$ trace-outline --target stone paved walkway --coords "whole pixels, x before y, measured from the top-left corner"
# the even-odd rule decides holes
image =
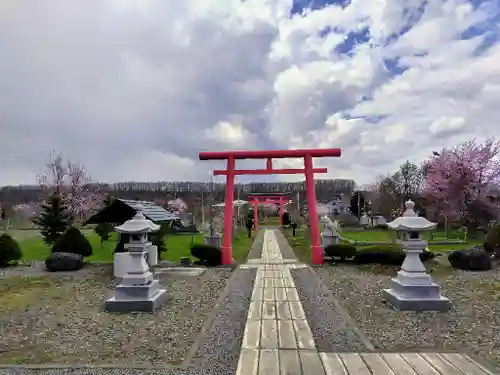
[[[468,356],[456,353],[321,353],[316,349],[314,339],[290,272],[291,268],[307,267],[295,260],[283,259],[274,231],[265,229],[261,258],[251,260],[240,268],[258,268],[248,314],[236,375],[386,375],[498,375]]]

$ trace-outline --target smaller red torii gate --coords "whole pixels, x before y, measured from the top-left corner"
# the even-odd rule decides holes
[[[283,227],[283,221],[284,207],[285,203],[289,201],[289,193],[264,193],[262,194],[256,193],[248,195],[248,200],[253,204],[254,210],[254,226],[255,230],[258,230],[258,207],[259,203],[270,203],[279,204],[280,227]]]
[[[235,176],[240,175],[258,175],[287,174],[304,174],[305,178],[307,194],[307,202],[309,210],[309,223],[311,235],[311,242],[312,264],[323,264],[323,251],[321,244],[317,211],[314,176],[315,173],[327,173],[327,168],[313,168],[313,157],[341,157],[341,149],[337,148],[329,149],[304,149],[282,150],[228,151],[214,152],[199,152],[199,160],[227,160],[227,166],[226,170],[214,170],[213,175],[226,175],[226,181],[224,215],[224,224],[223,243],[221,248],[222,256],[222,264],[232,264],[232,228],[234,189]],[[304,161],[304,169],[293,168],[277,169],[273,168],[272,164],[272,160],[278,158],[302,158]],[[266,159],[266,169],[247,169],[237,170],[234,163],[238,159]]]

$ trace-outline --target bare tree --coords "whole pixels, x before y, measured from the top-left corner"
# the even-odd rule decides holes
[[[397,194],[402,202],[415,197],[419,193],[421,189],[423,178],[422,172],[422,168],[416,164],[409,161],[407,161],[401,165],[398,171],[391,176],[391,180],[393,181],[395,193]]]
[[[397,191],[397,186],[393,179],[389,176],[379,176],[376,183],[371,186],[368,191],[368,195],[371,201],[371,211],[373,215],[381,215],[387,218],[393,217],[395,211],[400,207],[400,200]]]

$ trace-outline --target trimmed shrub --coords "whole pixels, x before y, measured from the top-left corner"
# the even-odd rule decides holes
[[[5,233],[0,236],[0,267],[8,266],[12,262],[20,260],[22,256],[22,253],[19,244],[8,234]]]
[[[151,243],[152,241],[152,245],[157,246],[158,260],[162,260],[162,254],[167,251],[166,242],[167,233],[169,232],[169,227],[166,225],[161,225],[159,230],[157,232],[149,233],[149,236]]]
[[[366,264],[373,263],[389,265],[401,265],[405,259],[406,255],[401,245],[397,244],[386,244],[382,245],[379,245],[362,248],[357,250],[357,254],[354,258],[354,262],[361,264]],[[436,257],[434,253],[430,251],[423,251],[420,255],[420,259],[424,262]]]
[[[222,261],[222,254],[220,249],[216,247],[210,245],[202,244],[193,244],[191,247],[191,252],[192,256],[199,259],[201,263],[211,266],[216,266],[221,265]]]
[[[350,244],[332,244],[325,247],[324,251],[326,256],[334,258],[340,258],[340,261],[344,261],[347,259],[351,259],[356,256],[357,252],[356,247]]]
[[[373,228],[378,229],[384,230],[388,230],[389,228],[387,224],[378,224],[374,226],[373,227]]]
[[[420,258],[422,262],[424,262],[435,258],[436,257],[436,253],[432,253],[434,252],[428,250],[424,250],[420,255]]]
[[[291,216],[288,212],[284,212],[283,215],[283,226],[290,226],[291,222]]]
[[[489,229],[489,230],[486,236],[484,244],[484,250],[490,253],[499,253],[500,251],[500,225],[496,225]]]
[[[477,247],[468,249],[457,250],[448,255],[448,260],[453,268],[458,269],[474,271],[484,271],[492,269],[493,265],[492,264],[491,254],[487,252],[480,247]]]
[[[82,255],[73,253],[57,252],[52,254],[45,260],[45,265],[47,269],[52,272],[63,271],[75,271],[83,268],[84,263],[84,259]]]
[[[124,245],[129,242],[129,236],[125,234],[121,234],[120,236],[120,240],[118,241],[114,251],[114,253],[124,253],[129,251],[125,249]]]
[[[67,253],[78,254],[83,257],[87,257],[92,255],[92,247],[89,242],[87,238],[80,232],[80,230],[74,227],[70,227],[56,242],[53,247],[52,250],[53,253]]]
[[[396,244],[389,244],[385,245],[378,245],[366,247],[359,249],[355,257],[354,256],[354,261],[359,264],[365,264],[374,263],[390,265],[400,265],[404,260],[405,254],[400,245]]]

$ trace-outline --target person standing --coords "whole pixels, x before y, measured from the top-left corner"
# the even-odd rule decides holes
[[[292,229],[292,233],[295,238],[296,233],[297,225],[297,224],[293,218],[291,218],[290,221],[290,225]]]
[[[254,222],[253,218],[249,215],[248,214],[246,221],[246,227],[248,235],[248,238],[251,238],[251,233],[254,226]]]

